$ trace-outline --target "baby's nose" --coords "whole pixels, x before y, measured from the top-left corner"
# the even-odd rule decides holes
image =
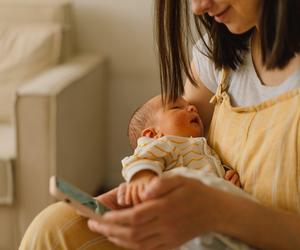
[[[187,110],[190,112],[197,112],[198,111],[196,107],[193,105],[189,105]]]

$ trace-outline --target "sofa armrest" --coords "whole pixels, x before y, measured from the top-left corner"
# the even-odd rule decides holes
[[[74,58],[43,73],[17,91],[16,112],[17,146],[16,193],[18,205],[22,206],[20,210],[20,227],[23,232],[32,219],[40,210],[53,201],[48,192],[49,176],[56,175],[73,183],[89,193],[94,193],[102,184],[104,171],[103,160],[103,145],[102,134],[104,127],[103,107],[105,94],[103,81],[104,73],[104,59],[98,56],[82,55]]]

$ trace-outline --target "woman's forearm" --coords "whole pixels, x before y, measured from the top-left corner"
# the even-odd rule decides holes
[[[109,212],[104,215],[101,223],[95,221],[89,225],[92,230],[116,240],[115,243],[126,248],[153,249],[153,245],[162,244],[165,249],[174,249],[194,237],[211,232],[215,232],[231,236],[260,249],[300,249],[300,215],[283,212],[268,208],[251,200],[207,186],[197,180],[179,176],[157,178],[150,184],[144,193],[144,202],[132,208]],[[116,200],[114,193],[99,197],[104,204],[110,204],[113,202],[105,202],[104,198],[108,200]]]
[[[217,231],[221,233],[226,234],[239,239],[244,242],[262,249],[300,249],[300,215],[277,210],[266,207],[260,204],[247,199],[233,196],[229,194],[224,194],[223,199],[226,208],[218,226]]]

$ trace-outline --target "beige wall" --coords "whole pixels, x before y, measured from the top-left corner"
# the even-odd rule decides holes
[[[146,99],[158,93],[159,93],[159,85],[157,63],[154,51],[153,32],[153,0],[73,0],[75,21],[77,30],[78,49],[85,51],[97,51],[106,55],[108,59],[109,72],[107,82],[107,104],[106,106],[107,114],[103,122],[107,122],[107,138],[105,138],[107,146],[106,160],[107,185],[117,185],[122,179],[120,174],[121,168],[120,160],[131,152],[129,146],[126,134],[128,120],[133,110]]]

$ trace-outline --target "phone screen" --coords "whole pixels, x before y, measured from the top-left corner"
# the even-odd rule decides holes
[[[103,214],[108,211],[110,210],[95,199],[91,196],[89,194],[85,193],[76,187],[64,181],[60,180],[56,178],[56,185],[59,190],[64,193],[71,197],[73,199],[79,202],[83,205],[89,208],[94,211],[94,212],[99,214]],[[64,200],[67,202],[72,202],[69,200]]]

